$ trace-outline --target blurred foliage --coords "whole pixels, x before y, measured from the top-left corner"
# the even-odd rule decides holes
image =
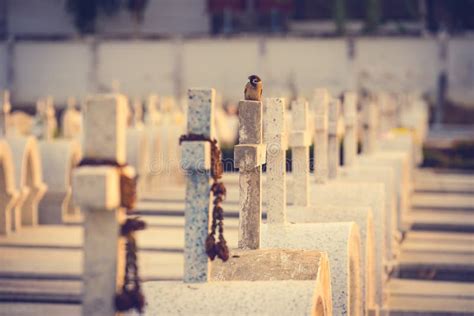
[[[377,31],[380,21],[381,10],[380,5],[380,0],[366,0],[366,6],[365,27],[365,31],[369,33],[373,33]]]
[[[137,23],[142,23],[144,16],[144,12],[147,6],[148,0],[67,0],[66,7],[67,12],[73,16],[75,26],[80,34],[90,34],[96,32],[96,22],[98,17],[102,14],[109,16],[117,14],[122,9],[127,9],[130,13],[132,17]]]
[[[345,32],[346,12],[346,5],[345,0],[334,0],[333,14],[333,18],[335,22],[336,27],[336,31],[338,35],[343,35]]]

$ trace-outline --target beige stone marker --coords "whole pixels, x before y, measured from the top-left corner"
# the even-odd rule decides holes
[[[326,89],[316,89],[312,106],[314,112],[315,126],[314,153],[315,161],[314,166],[316,183],[325,183],[328,178],[328,159],[327,155],[328,151],[328,105],[330,96]]]
[[[292,120],[293,130],[290,135],[290,144],[292,152],[292,161],[293,187],[293,205],[298,206],[308,206],[309,204],[310,187],[309,182],[309,147],[311,143],[311,136],[309,133],[309,122],[308,105],[307,101],[303,99],[300,99],[292,103]]]
[[[342,104],[342,108],[344,119],[344,140],[343,144],[344,162],[345,166],[352,166],[357,155],[357,97],[356,93],[352,92],[345,92],[344,95],[344,99]]]
[[[182,156],[181,164],[186,173],[185,226],[184,269],[184,282],[206,282],[209,278],[209,260],[205,250],[205,245],[209,230],[211,201],[210,182],[211,154],[210,142],[205,141],[183,141],[181,144]],[[215,95],[215,89],[189,89],[188,95],[187,133],[201,135],[210,138],[214,138],[214,128],[213,124]]]
[[[239,248],[244,249],[258,249],[260,241],[260,231],[262,203],[262,175],[261,167],[266,159],[266,151],[265,146],[262,142],[262,103],[258,101],[240,101],[239,106],[239,144],[234,147],[234,163],[239,169],[239,202],[242,216],[239,219]]]
[[[264,189],[263,197],[268,216],[266,220],[270,223],[285,223],[285,215],[284,208],[286,205],[286,158],[287,140],[285,114],[286,107],[284,98],[267,98],[265,104],[265,114],[263,119],[264,125],[264,142],[266,146],[266,185]]]
[[[338,125],[340,110],[340,99],[332,98],[329,104],[328,115],[328,179],[336,179],[338,170],[340,164],[339,145]]]
[[[15,185],[15,180],[13,160],[11,151],[8,143],[3,140],[0,140],[0,235],[8,235],[12,230],[12,218],[14,207],[19,195]]]
[[[363,129],[362,142],[363,142],[362,149],[362,153],[367,154],[374,153],[376,149],[377,133],[377,111],[376,104],[371,100],[364,100],[363,108],[362,123]]]
[[[76,169],[73,176],[74,199],[84,213],[84,254],[82,312],[83,316],[103,316],[116,315],[114,301],[115,294],[121,285],[123,279],[125,254],[124,241],[120,234],[120,228],[125,216],[125,211],[120,205],[120,182],[117,168],[110,166],[84,166]],[[125,142],[126,120],[126,100],[124,96],[118,95],[101,95],[88,98],[85,105],[84,151],[84,157],[91,159],[104,159],[124,163],[126,159]]]
[[[47,187],[43,181],[43,174],[37,140],[31,136],[28,137],[13,135],[6,137],[12,153],[15,170],[16,184],[20,195],[16,203],[13,218],[13,230],[19,230],[22,225],[33,226],[38,223],[38,204],[45,194]]]

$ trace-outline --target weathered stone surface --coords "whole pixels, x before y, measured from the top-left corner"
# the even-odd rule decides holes
[[[292,147],[292,165],[293,183],[292,187],[293,191],[293,204],[300,206],[306,206],[310,204],[309,200],[311,188],[310,186],[309,171],[309,147]]]
[[[233,249],[231,258],[225,263],[218,260],[212,262],[211,269],[211,277],[213,281],[254,281],[269,280],[273,281],[280,280],[317,280],[321,257],[326,255],[320,251],[304,250],[278,249],[268,249],[246,250]]]
[[[120,182],[119,171],[116,167],[108,166],[83,166],[75,169],[73,177],[74,199],[84,212],[84,248],[83,277],[84,283],[82,301],[82,315],[107,316],[115,315],[115,294],[122,285],[124,275],[125,253],[124,239],[120,234],[120,228],[125,218],[125,209],[120,206]],[[126,124],[128,107],[124,96],[116,95],[101,95],[90,97],[86,103],[84,117],[84,156],[90,159],[105,159],[122,163],[126,163]],[[120,171],[130,177],[135,177],[135,171],[133,167],[129,166]]]
[[[208,233],[211,206],[210,191],[210,176],[209,171],[191,171],[187,173],[185,216],[185,239],[184,262],[184,282],[206,282],[209,277],[209,261],[205,249],[205,243]]]
[[[4,140],[0,140],[0,211],[0,235],[9,235],[12,229],[12,215],[16,201],[19,195],[15,185],[15,180],[13,160],[12,154],[9,145]]]
[[[260,248],[260,229],[262,213],[262,189],[261,168],[260,166],[248,171],[240,172],[239,181],[239,207],[240,211],[239,224],[239,241],[238,246],[242,249],[256,249]]]
[[[376,146],[377,136],[377,128],[378,124],[376,104],[372,100],[367,100],[363,102],[362,121],[363,130],[362,143],[362,152],[366,154],[375,152],[377,145]]]
[[[262,165],[266,162],[267,153],[266,152],[266,148],[267,148],[265,144],[239,144],[234,147],[234,164],[236,168],[243,171],[252,169]]]
[[[347,168],[341,168],[339,173],[341,180],[353,182],[364,182],[383,183],[385,188],[385,230],[386,260],[393,260],[396,256],[398,247],[396,239],[398,235],[396,201],[396,196],[395,179],[393,170],[389,167],[373,165],[374,166],[362,166],[356,163],[354,166]]]
[[[292,149],[292,173],[294,178],[292,187],[293,191],[293,205],[305,206],[309,205],[309,195],[310,191],[309,178],[309,147],[311,144],[311,135],[309,131],[309,126],[308,103],[302,99],[292,103],[293,131],[290,136],[290,142]]]
[[[361,276],[360,271],[361,258],[360,255],[360,238],[358,229],[355,223],[342,223],[306,224],[287,224],[283,225],[271,224],[262,226],[262,248],[282,248],[297,249],[318,250],[328,252],[331,274],[332,294],[334,315],[356,315],[362,312]]]
[[[104,315],[115,315],[115,308],[114,295],[121,285],[123,280],[124,267],[125,263],[125,246],[123,237],[120,237],[120,224],[124,219],[125,215],[123,209],[112,212],[105,212],[97,209],[85,211],[84,232],[84,262],[82,306],[82,316],[91,315],[95,316]]]
[[[368,167],[377,166],[387,166],[392,168],[395,179],[397,219],[396,221],[396,225],[399,231],[404,231],[408,228],[403,223],[403,216],[408,213],[410,209],[409,200],[411,185],[409,179],[409,166],[407,154],[390,152],[386,153],[382,152],[377,152],[372,155],[359,155],[356,164]]]
[[[214,104],[216,93],[214,89],[188,89],[188,98],[187,133],[203,135],[206,137],[214,137],[214,123],[213,119],[214,115],[214,107],[208,105]]]
[[[292,148],[297,147],[308,147],[311,145],[311,141],[312,141],[310,133],[307,131],[293,131],[290,135],[289,139],[289,143]]]
[[[84,123],[84,144],[83,142],[84,157],[90,158],[93,157],[99,159],[108,159],[122,163],[126,163],[126,124],[127,102],[126,97],[121,95],[100,95],[98,96],[89,97],[84,105],[84,114],[87,118]]]
[[[186,284],[174,282],[148,282],[144,284],[144,290],[149,302],[146,311],[146,315],[260,315],[332,315],[331,309],[319,290],[314,281],[281,281],[277,282],[259,281],[235,281],[233,282],[217,282],[193,284]],[[222,298],[217,303],[215,298]]]
[[[91,167],[84,167],[78,168],[74,171],[73,180],[73,190],[74,201],[84,210],[103,210],[112,211],[119,207],[120,203],[120,184],[119,173],[115,167],[103,166],[95,166]]]
[[[39,147],[43,172],[45,175],[44,180],[48,188],[48,190],[39,204],[38,209],[38,220],[39,224],[60,224],[64,223],[65,216],[69,214],[73,215],[79,212],[77,208],[72,201],[71,179],[72,179],[73,168],[78,164],[82,156],[82,152],[80,144],[73,140],[56,140],[52,141],[40,141]]]
[[[34,137],[12,136],[8,136],[6,140],[11,149],[15,170],[15,182],[20,193],[14,211],[12,218],[13,228],[15,230],[21,229],[22,221],[24,225],[36,225],[38,221],[38,204],[46,192],[47,188],[43,181],[43,175],[41,163],[41,158],[39,153],[38,144]]]
[[[148,178],[150,171],[150,145],[148,136],[146,131],[142,126],[140,127],[128,128],[126,134],[126,142],[127,144],[126,149],[127,163],[134,168],[137,173],[138,177],[137,184],[137,199],[141,199],[146,188],[146,182]]]
[[[267,98],[265,105],[264,128],[264,141],[266,145],[266,178],[267,184],[264,188],[263,196],[267,211],[267,221],[270,223],[285,223],[285,214],[284,210],[286,206],[286,140],[287,138],[285,116],[285,100],[281,98]]]
[[[187,171],[186,178],[185,221],[184,278],[184,282],[206,282],[209,278],[209,261],[205,249],[205,244],[208,233],[211,207],[210,186],[210,144],[207,142],[186,141],[181,144],[182,148],[182,164]],[[188,93],[189,109],[187,127],[188,134],[199,134],[208,137],[213,137],[213,132],[215,91],[212,89],[190,89]]]
[[[326,89],[318,89],[315,93],[315,98],[312,104],[315,122],[314,157],[316,157],[314,165],[314,171],[316,183],[324,183],[327,181],[329,172],[328,167],[328,112],[329,94]]]
[[[289,222],[296,223],[333,223],[349,221],[355,222],[359,228],[362,246],[361,249],[361,273],[362,281],[361,285],[363,306],[366,310],[375,306],[375,259],[375,243],[374,227],[372,211],[370,207],[339,206],[325,205],[317,205],[319,206],[301,207],[290,207],[287,211],[287,218]]]
[[[357,155],[357,97],[356,93],[352,92],[346,92],[344,95],[344,101],[342,105],[343,109],[345,131],[344,134],[343,146],[344,158],[344,165],[348,166],[352,165]]]
[[[258,101],[249,101],[245,100],[239,102],[239,144],[258,144],[262,143],[263,137],[262,122],[263,114],[262,103]]]
[[[261,166],[255,166],[253,169],[247,168],[239,170],[239,207],[240,211],[239,226],[239,248],[244,249],[258,249],[260,244],[260,227],[262,211],[262,187]],[[262,133],[262,103],[255,101],[240,101],[239,106],[239,144],[237,148],[241,145],[262,145],[263,136]],[[238,158],[239,164],[243,161],[251,163],[258,161],[258,146],[251,150],[255,155]],[[250,147],[239,147],[242,148],[252,148]]]
[[[377,183],[359,182],[355,183],[340,181],[332,181],[322,185],[317,184],[312,187],[311,201],[311,205],[326,205],[350,207],[370,207],[373,213],[375,237],[375,265],[376,299],[376,303],[381,306],[383,301],[383,280],[385,279],[383,265],[386,252],[385,237],[385,186],[381,183]]]
[[[328,178],[333,179],[337,177],[337,174],[340,163],[339,146],[338,124],[340,111],[340,101],[337,99],[332,99],[329,105],[328,116],[328,154]]]
[[[210,143],[206,141],[186,141],[181,143],[181,165],[184,170],[191,171],[203,171],[210,170],[211,165],[210,148]]]

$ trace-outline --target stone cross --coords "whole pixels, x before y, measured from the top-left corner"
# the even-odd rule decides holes
[[[50,140],[54,138],[54,134],[56,130],[57,126],[57,125],[54,106],[53,99],[50,95],[46,100],[44,111],[43,130],[42,135],[43,139],[48,140]]]
[[[267,223],[285,223],[286,193],[286,158],[287,140],[285,114],[286,107],[284,98],[267,98],[265,103],[264,124],[264,142],[266,146],[266,183],[263,196],[267,213]]]
[[[377,110],[375,102],[371,98],[364,100],[363,109],[362,121],[363,125],[363,135],[362,140],[363,138],[362,152],[366,154],[372,154],[376,149],[377,127]]]
[[[338,125],[340,109],[340,100],[336,98],[332,98],[329,105],[328,112],[328,169],[328,179],[334,179],[337,177],[338,169],[340,164],[339,145]]]
[[[239,171],[239,205],[240,209],[239,226],[239,239],[238,246],[242,249],[258,249],[260,246],[260,230],[262,207],[262,176],[261,166],[265,163],[266,155],[266,147],[262,142],[263,137],[262,132],[262,103],[259,101],[251,101],[245,100],[239,102],[239,144],[235,146],[234,153],[234,162]]]
[[[314,170],[316,183],[325,183],[328,178],[328,105],[330,96],[326,89],[317,89],[314,96],[313,107],[315,124],[314,147]]]
[[[206,141],[183,141],[181,145],[181,163],[186,175],[185,220],[184,276],[184,282],[208,282],[210,265],[205,249],[205,243],[208,236],[211,204],[210,187],[210,172],[211,162],[210,143]],[[215,100],[215,89],[189,89],[188,95],[187,133],[201,135],[212,138],[214,137],[214,128],[213,124]]]
[[[343,144],[344,160],[344,166],[352,166],[357,155],[357,95],[353,92],[345,92],[344,95],[344,99],[342,104],[343,110],[345,128]]]
[[[125,257],[124,237],[120,237],[121,224],[125,218],[125,210],[120,205],[120,179],[118,169],[112,166],[82,166],[75,170],[73,176],[74,199],[84,212],[84,245],[82,315],[116,315],[114,301],[115,293],[122,285],[124,271]],[[120,95],[101,95],[88,98],[84,107],[84,132],[83,149],[84,157],[91,159],[103,159],[115,161],[120,164],[126,163],[126,146],[125,142],[127,101],[125,97]],[[133,168],[127,166],[128,176],[133,176]]]
[[[0,135],[6,136],[7,135],[7,131],[9,124],[10,113],[11,111],[10,94],[8,90],[6,90],[3,95],[2,106],[0,110]]]
[[[139,128],[143,127],[143,112],[142,101],[141,103],[140,99],[136,98],[133,103],[133,124],[135,128]]]
[[[293,130],[290,136],[290,144],[292,152],[292,163],[293,185],[294,194],[293,195],[293,204],[299,206],[309,206],[309,192],[310,188],[309,181],[309,147],[311,143],[311,136],[309,132],[309,127],[308,104],[303,98],[292,102],[292,122]]]

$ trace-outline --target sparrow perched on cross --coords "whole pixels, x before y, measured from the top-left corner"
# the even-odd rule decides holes
[[[263,90],[263,84],[261,79],[256,75],[252,75],[248,77],[249,81],[245,86],[244,92],[244,96],[245,100],[261,101],[262,94]]]

